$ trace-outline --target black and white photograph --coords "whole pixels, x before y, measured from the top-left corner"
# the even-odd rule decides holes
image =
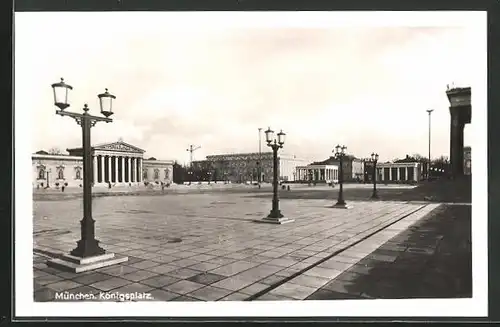
[[[19,12],[15,13],[15,208],[16,316],[165,316],[169,317],[262,316],[487,316],[487,302],[487,93],[486,12],[377,12]]]

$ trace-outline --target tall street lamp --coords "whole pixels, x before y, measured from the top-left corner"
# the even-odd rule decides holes
[[[273,154],[273,190],[272,209],[269,215],[265,218],[257,221],[261,222],[265,222],[277,224],[282,224],[291,222],[295,221],[293,219],[285,218],[281,212],[279,208],[278,187],[278,150],[283,147],[285,142],[285,138],[286,134],[281,130],[277,135],[277,139],[275,138],[274,133],[269,126],[268,130],[265,131],[266,137],[267,146],[271,147]]]
[[[343,185],[344,179],[343,164],[343,160],[346,155],[347,146],[343,145],[337,145],[333,151],[331,151],[335,153],[335,157],[338,159],[339,163],[339,192],[337,201],[335,205],[333,205],[333,208],[348,209],[352,206],[348,206],[344,200],[343,195]]]
[[[92,181],[93,171],[91,137],[91,128],[98,122],[104,122],[108,123],[113,121],[109,116],[113,115],[112,108],[112,102],[116,97],[109,93],[107,89],[104,93],[97,95],[100,101],[101,113],[104,117],[90,115],[88,105],[84,104],[83,113],[69,112],[64,110],[70,106],[68,102],[68,92],[73,89],[70,85],[64,83],[63,77],[59,83],[52,84],[54,95],[54,105],[60,109],[56,110],[56,114],[73,118],[82,129],[83,171],[83,218],[80,222],[81,226],[81,238],[77,243],[77,247],[68,254],[62,256],[61,258],[48,261],[47,265],[57,268],[71,271],[76,273],[95,269],[127,261],[128,257],[115,258],[115,254],[107,252],[99,246],[99,241],[95,239],[95,221],[92,216]]]
[[[377,187],[376,189],[377,181],[377,174],[376,172],[377,168],[377,164],[379,156],[377,153],[372,153],[370,158],[366,159],[367,162],[371,162],[372,164],[373,169],[372,173],[373,185],[373,190],[372,194],[370,198],[374,200],[377,199],[379,199],[377,192]]]
[[[261,134],[262,128],[258,128],[259,134],[259,151],[257,173],[258,173],[258,177],[257,181],[260,187],[261,181],[261,175],[262,177],[261,168],[262,163],[261,152]]]
[[[430,174],[431,156],[431,113],[435,110],[433,109],[427,109],[428,117],[428,158],[427,177],[428,181],[430,178]]]

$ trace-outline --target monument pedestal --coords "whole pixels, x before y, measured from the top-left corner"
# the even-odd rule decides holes
[[[52,259],[47,262],[47,266],[66,271],[75,273],[79,273],[92,270],[109,266],[121,263],[128,261],[128,257],[116,257],[114,253],[106,253],[101,255],[90,257],[84,258],[75,256],[68,254],[63,255],[61,258]]]
[[[459,177],[464,175],[464,125],[471,123],[471,87],[465,88],[457,88],[449,89],[446,91],[450,104],[449,111],[450,109],[450,152],[451,172],[453,177]]]

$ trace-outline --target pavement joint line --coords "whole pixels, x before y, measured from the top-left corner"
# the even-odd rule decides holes
[[[404,215],[396,220],[378,229],[364,237],[336,251],[330,255],[326,257],[321,259],[307,267],[294,273],[291,275],[281,280],[258,292],[243,300],[244,301],[253,301],[295,278],[314,268],[338,255],[347,250],[357,245],[380,232],[398,222],[422,210],[431,204],[429,203],[421,206]]]

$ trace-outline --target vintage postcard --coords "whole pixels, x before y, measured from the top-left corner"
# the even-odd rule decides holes
[[[15,135],[16,163],[15,272],[16,316],[125,316],[211,317],[220,316],[486,316],[487,308],[486,91],[486,12],[19,12],[15,14]]]

